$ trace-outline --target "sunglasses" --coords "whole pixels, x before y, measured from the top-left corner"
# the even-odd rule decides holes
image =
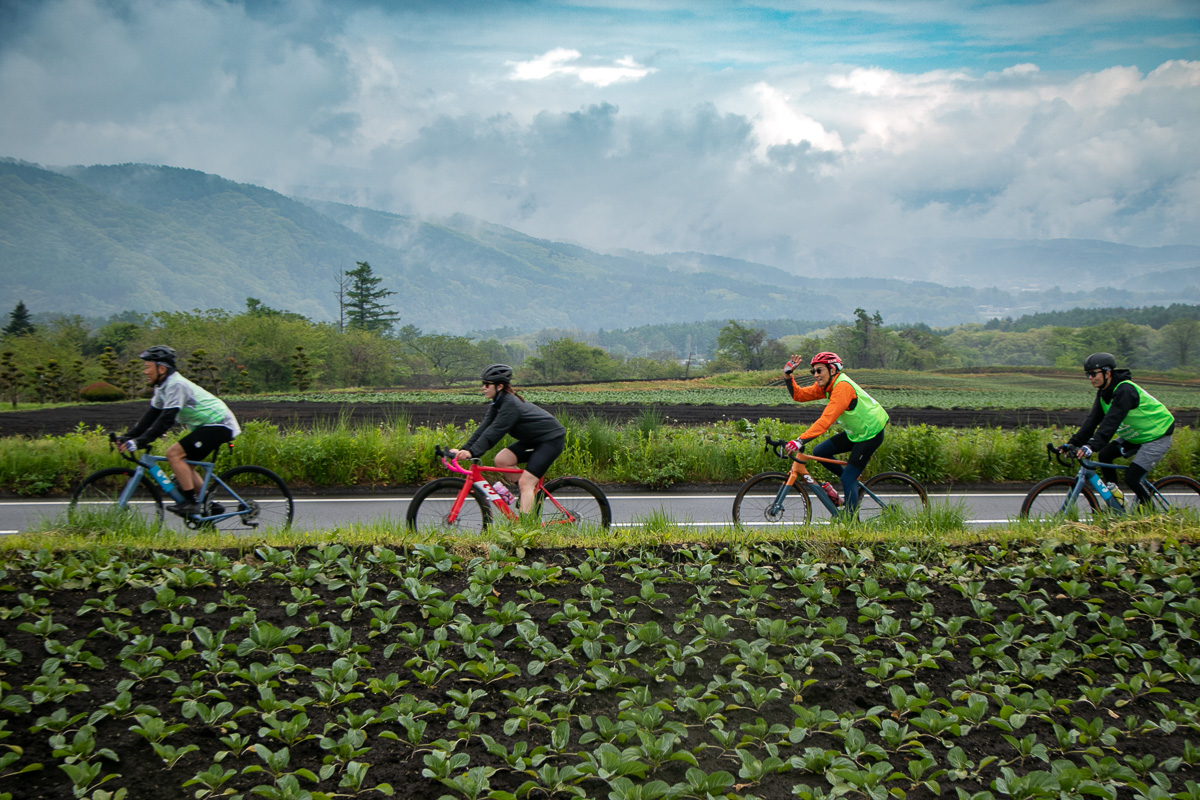
[[[487,387],[494,386],[497,385],[493,382],[486,381],[482,381],[482,387],[486,388]]]
[[[1103,374],[1103,370],[1085,370],[1086,377],[1091,378],[1095,376]]]
[[[815,375],[819,373],[819,372],[828,371],[825,367],[816,367],[810,369],[810,374]]]

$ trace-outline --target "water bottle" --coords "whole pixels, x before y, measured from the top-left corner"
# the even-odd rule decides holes
[[[1106,485],[1115,501],[1122,507],[1124,507],[1124,495],[1115,482],[1108,482]]]
[[[829,497],[835,506],[842,506],[842,500],[839,496],[835,488],[827,480],[819,485]]]
[[[474,486],[484,494],[491,503],[496,503],[502,499],[495,489],[485,480],[481,480],[474,482]]]
[[[510,505],[513,505],[515,499],[514,497],[508,488],[503,482],[498,480],[492,486],[496,494],[505,502]]]
[[[182,502],[182,496],[176,488],[174,483],[157,462],[149,470],[151,476],[159,486],[177,502]]]
[[[1093,474],[1090,478],[1090,483],[1097,493],[1101,496],[1104,501],[1108,501],[1113,497],[1112,493],[1109,489],[1100,479],[1097,475]]]

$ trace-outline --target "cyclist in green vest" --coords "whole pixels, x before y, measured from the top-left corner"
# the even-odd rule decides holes
[[[801,388],[792,378],[792,371],[802,363],[802,356],[792,356],[784,368],[788,389],[793,399],[799,402],[827,399],[828,403],[820,417],[785,448],[789,453],[802,452],[807,443],[823,434],[836,422],[842,426],[842,431],[814,447],[812,455],[829,459],[840,453],[849,453],[846,466],[823,464],[839,478],[845,494],[845,509],[852,515],[859,506],[858,480],[873,454],[883,442],[885,425],[890,420],[886,410],[864,390],[842,372],[842,361],[835,352],[820,352],[811,359],[809,367],[816,383]]]
[[[1117,369],[1114,355],[1101,352],[1089,355],[1084,364],[1085,373],[1097,391],[1091,411],[1081,427],[1059,451],[1066,452],[1074,451],[1077,458],[1088,458],[1095,454],[1095,460],[1108,463],[1119,457],[1132,457],[1132,463],[1125,471],[1125,482],[1135,492],[1139,503],[1149,507],[1152,498],[1141,488],[1141,479],[1163,458],[1171,444],[1175,420],[1170,411],[1160,402],[1131,380],[1129,369]],[[1116,469],[1102,467],[1101,472],[1106,483],[1113,484],[1117,481]]]

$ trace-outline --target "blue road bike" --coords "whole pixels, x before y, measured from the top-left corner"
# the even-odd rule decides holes
[[[249,465],[236,467],[216,475],[214,461],[185,461],[201,474],[202,482],[198,497],[202,512],[184,518],[184,524],[190,529],[213,528],[229,531],[252,530],[261,527],[287,527],[293,520],[294,504],[290,489],[276,473],[263,467]],[[87,476],[76,489],[71,499],[69,513],[74,517],[114,510],[141,518],[152,527],[161,525],[164,518],[164,498],[177,503],[181,496],[172,479],[162,468],[166,457],[151,455],[148,449],[139,455],[126,453],[118,447],[117,451],[131,466],[102,469]],[[110,447],[117,447],[117,436],[109,433]],[[234,442],[224,445],[232,449]]]
[[[1025,497],[1020,512],[1021,519],[1059,519],[1088,522],[1098,513],[1124,514],[1138,508],[1137,498],[1126,489],[1123,499],[1113,495],[1096,471],[1103,467],[1111,467],[1119,470],[1128,469],[1129,465],[1111,464],[1083,459],[1078,461],[1078,470],[1075,476],[1056,476],[1045,479],[1035,485]],[[1169,475],[1152,483],[1143,476],[1141,485],[1152,499],[1153,511],[1163,513],[1176,509],[1189,509],[1194,512],[1200,512],[1200,482],[1185,475]],[[1065,459],[1053,444],[1048,443],[1046,447],[1049,459],[1067,468],[1073,468],[1076,464]]]

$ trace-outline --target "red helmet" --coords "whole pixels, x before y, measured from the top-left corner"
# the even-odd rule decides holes
[[[825,364],[839,371],[842,369],[842,362],[840,358],[836,353],[825,351],[817,354],[810,360],[810,366],[815,366],[818,364]]]

